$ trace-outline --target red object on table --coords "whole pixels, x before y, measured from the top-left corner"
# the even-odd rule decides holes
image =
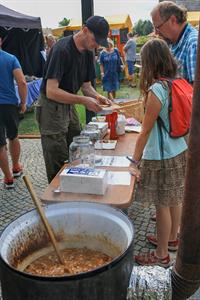
[[[110,118],[109,117],[110,121],[109,119],[110,123],[110,140],[115,140],[119,137],[118,136],[116,132],[116,126],[117,122],[118,114],[117,112],[113,112],[110,116],[109,114]]]
[[[111,114],[107,114],[109,115],[106,115],[106,121],[108,124],[108,128],[110,128],[110,118]]]

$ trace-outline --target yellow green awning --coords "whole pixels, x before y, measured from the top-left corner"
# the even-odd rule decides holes
[[[200,11],[188,11],[188,14],[187,12],[188,17],[187,19],[190,24],[194,26],[198,25],[200,20]]]
[[[108,21],[111,30],[114,29],[119,29],[128,28],[128,32],[129,30],[130,32],[133,27],[133,25],[130,17],[127,13],[126,15],[120,14],[122,15],[118,15],[108,16],[104,18]],[[60,27],[53,29],[52,30],[52,34],[57,37],[61,36],[65,30],[73,31],[80,30],[82,25],[80,20],[71,19],[70,22],[71,23],[67,26]]]

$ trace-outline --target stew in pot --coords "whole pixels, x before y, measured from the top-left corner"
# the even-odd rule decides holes
[[[73,248],[69,249],[65,249],[61,251],[61,254],[65,263],[63,266],[59,261],[54,251],[41,257],[32,262],[29,266],[26,267],[25,272],[40,276],[60,276],[71,275],[79,273],[86,272],[99,267],[106,264],[110,262],[113,258],[101,252],[95,250],[91,250],[87,248]],[[68,272],[65,271],[68,270]]]

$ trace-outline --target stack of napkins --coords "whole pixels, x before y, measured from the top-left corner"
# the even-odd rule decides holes
[[[100,115],[105,115],[103,116],[107,115],[112,114],[113,110],[114,111],[112,106],[105,105],[101,105],[102,109],[100,112],[97,113]]]
[[[94,123],[99,122],[106,122],[106,116],[100,116],[96,115],[98,116],[92,117],[92,122],[96,122]]]
[[[99,150],[103,149],[107,150],[111,150],[116,148],[117,141],[115,140],[100,140],[96,142],[95,145],[95,149]]]

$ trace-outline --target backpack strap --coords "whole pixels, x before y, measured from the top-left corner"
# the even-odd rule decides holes
[[[163,139],[162,126],[169,135],[169,132],[166,127],[164,123],[164,122],[160,116],[158,116],[157,121],[159,131],[160,135],[160,140],[161,156],[161,160],[165,159],[164,158],[164,145],[163,145],[164,143]],[[168,111],[170,111],[171,104],[172,90],[172,85],[173,79],[161,77],[158,82],[160,81],[163,82],[161,81],[165,81],[167,82],[169,95],[169,100]]]
[[[169,97],[168,112],[168,119],[170,120],[169,112],[171,111],[172,107],[172,84],[174,79],[162,77],[159,79],[162,83],[162,81],[166,81],[167,82]],[[164,123],[164,122],[160,116],[158,116],[157,120],[158,122],[158,126],[160,126],[164,128],[167,133],[169,133],[169,132],[166,127]],[[170,123],[169,121],[169,125],[170,127]]]

